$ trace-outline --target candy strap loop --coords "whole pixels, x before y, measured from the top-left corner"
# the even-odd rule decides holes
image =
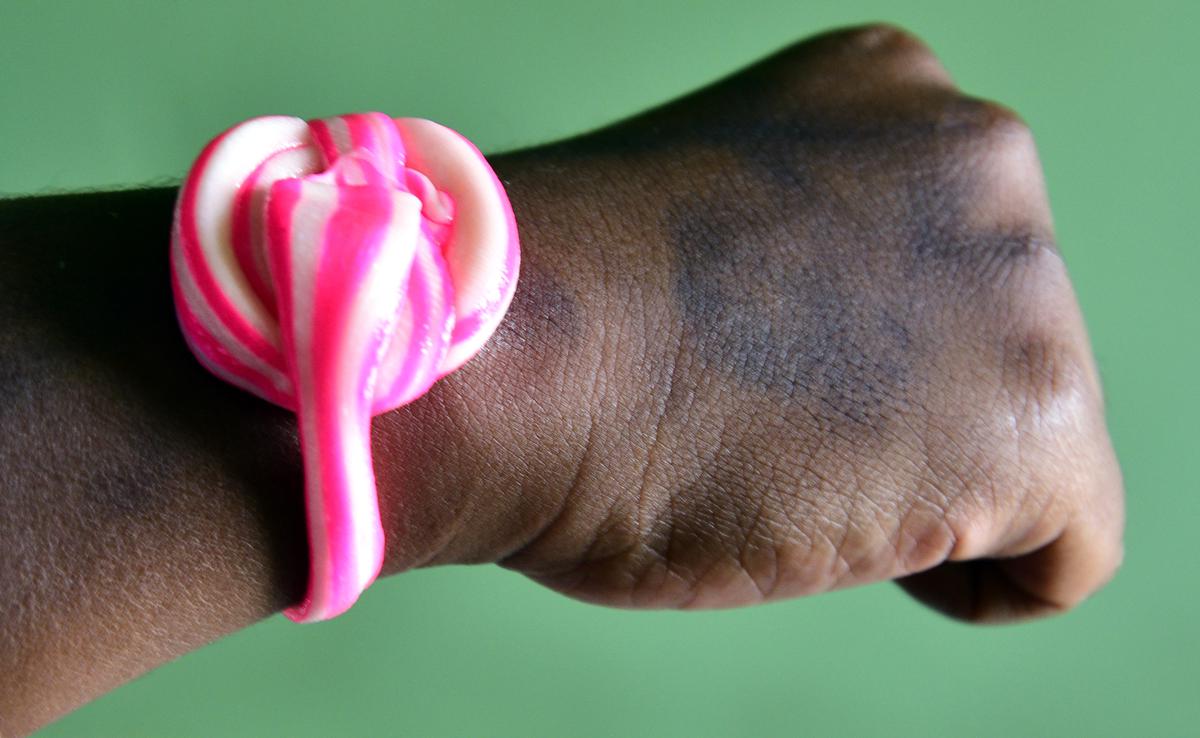
[[[284,612],[301,623],[328,619],[346,611],[377,576],[383,561],[384,543],[370,450],[370,417],[411,402],[476,353],[496,329],[512,299],[520,266],[516,224],[504,188],[480,152],[458,133],[431,121],[366,113],[309,121],[279,115],[252,119],[231,128],[206,145],[184,182],[176,207],[171,250],[172,282],[179,322],[190,349],[204,366],[223,380],[297,413],[304,464],[311,575],[304,600]]]

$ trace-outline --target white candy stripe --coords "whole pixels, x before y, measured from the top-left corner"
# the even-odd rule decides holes
[[[319,171],[321,161],[318,154],[311,145],[282,151],[266,160],[255,183],[254,191],[251,195],[250,223],[251,227],[250,234],[255,265],[268,291],[272,291],[273,284],[266,261],[265,242],[265,223],[263,219],[266,195],[273,183],[281,179],[299,177]],[[273,314],[272,321],[277,322]]]
[[[290,227],[291,264],[290,287],[293,316],[292,335],[294,354],[302,358],[311,354],[313,319],[313,306],[312,302],[325,226],[337,206],[336,197],[329,197],[329,186],[304,182],[301,186],[301,202],[293,209]],[[328,462],[319,451],[319,431],[312,414],[301,413],[299,417],[306,485],[305,489],[309,535],[313,569],[311,582],[327,582],[334,576],[333,562],[326,553],[329,547],[324,500],[323,465]],[[296,377],[297,406],[310,407],[315,404],[312,366],[308,361],[301,360],[291,363]],[[332,595],[327,587],[314,586],[309,589],[307,620],[326,619]]]
[[[281,150],[310,145],[308,125],[299,118],[273,116],[253,119],[231,130],[211,156],[208,167],[197,184],[195,199],[195,227],[207,266],[223,293],[246,322],[271,344],[278,345],[278,332],[276,322],[253,293],[244,274],[237,270],[231,242],[231,220],[234,198],[241,184],[267,157]]]

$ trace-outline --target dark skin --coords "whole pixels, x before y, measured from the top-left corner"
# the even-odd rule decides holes
[[[1068,611],[1108,581],[1122,560],[1123,495],[1088,339],[1054,238],[1036,153],[1027,128],[1008,110],[961,95],[922,44],[894,28],[870,27],[818,36],[673,104],[581,138],[494,158],[522,228],[522,275],[508,318],[480,355],[415,403],[375,419],[373,446],[388,545],[385,573],[448,563],[499,563],[572,597],[611,606],[690,608],[738,606],[891,579],[942,613],[973,622],[1010,621]],[[0,735],[26,733],[143,672],[281,610],[302,595],[307,568],[299,454],[293,417],[210,377],[188,353],[174,320],[165,256],[174,189],[25,198],[0,204],[0,702]]]

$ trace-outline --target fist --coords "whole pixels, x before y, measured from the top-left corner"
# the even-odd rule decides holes
[[[523,271],[507,320],[480,356],[416,403],[376,420],[375,457],[389,542],[386,571],[440,563],[498,562],[570,596],[617,607],[735,607],[889,579],[942,612],[971,621],[1010,620],[1068,610],[1104,584],[1122,561],[1123,491],[1104,421],[1100,386],[1083,324],[1054,236],[1038,159],[1029,130],[1012,112],[960,93],[928,49],[903,31],[875,26],[833,33],[801,43],[698,93],[597,133],[493,160],[522,227]]]

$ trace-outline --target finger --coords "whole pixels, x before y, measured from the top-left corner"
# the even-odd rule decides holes
[[[1122,561],[1123,549],[1119,541],[1088,525],[1074,525],[1047,545],[1031,553],[1011,558],[992,558],[946,563],[929,570],[897,580],[909,594],[931,607],[954,618],[977,623],[1009,622],[1062,613],[1073,608],[1109,581]]]
[[[981,555],[971,549],[977,544],[965,543],[944,564],[897,580],[910,595],[937,610],[954,618],[977,623],[1009,622],[1063,613],[1074,608],[1110,581],[1124,559],[1123,535],[1124,519],[1123,494],[1119,471],[1107,439],[1097,436],[1092,453],[1079,454],[1076,468],[1064,470],[1062,479],[1075,480],[1075,486],[1060,484],[1060,489],[1049,493],[1049,498],[1076,501],[1064,524],[1056,524],[1054,512],[1044,512],[1029,525],[1017,527],[994,524],[991,533],[979,545],[987,552]]]

